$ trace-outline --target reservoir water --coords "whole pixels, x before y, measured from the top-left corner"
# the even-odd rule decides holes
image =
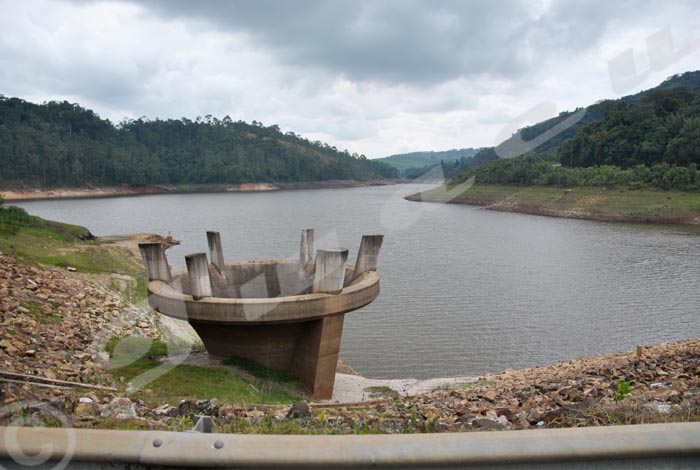
[[[220,230],[228,261],[260,258],[297,257],[300,233],[304,227],[316,228],[316,247],[348,247],[353,263],[362,234],[386,234],[380,260],[382,292],[374,304],[346,316],[341,357],[362,374],[371,378],[428,377],[471,375],[549,363],[594,354],[623,351],[646,345],[697,337],[700,332],[700,228],[614,224],[487,211],[468,206],[408,202],[402,197],[428,187],[422,184],[379,187],[268,192],[166,195],[85,200],[39,201],[16,203],[35,215],[88,227],[96,235],[143,232],[170,233],[183,244],[167,251],[171,265],[183,268],[185,254],[207,250],[205,230]]]

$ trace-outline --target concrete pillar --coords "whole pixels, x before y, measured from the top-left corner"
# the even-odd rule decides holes
[[[313,256],[314,238],[315,234],[314,229],[304,229],[302,231],[300,247],[300,260],[302,265],[306,265],[310,261],[312,261]]]
[[[302,384],[311,391],[313,398],[318,399],[332,399],[336,369],[341,342],[345,314],[338,314],[305,324],[304,334],[296,346],[293,359],[292,372],[295,376],[299,377]]]
[[[350,282],[354,281],[361,274],[367,271],[377,271],[378,259],[383,241],[383,235],[363,235],[358,253],[357,259],[354,272]]]
[[[348,249],[331,249],[329,250],[317,250],[316,255],[315,270],[312,291],[312,293],[323,293],[336,294],[342,291],[345,277],[345,267],[348,256]]]
[[[220,233],[217,231],[207,231],[207,239],[210,252],[211,263],[217,268],[220,274],[224,274],[224,258],[221,239]]]
[[[172,282],[172,278],[170,268],[168,264],[163,245],[157,242],[155,243],[139,243],[139,248],[147,270],[149,281],[156,280],[164,281],[168,283]]]
[[[212,297],[212,286],[209,274],[209,264],[205,253],[198,253],[185,256],[187,268],[190,284],[191,294],[195,301],[205,297]]]

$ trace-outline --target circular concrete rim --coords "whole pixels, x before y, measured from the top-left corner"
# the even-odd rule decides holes
[[[269,298],[232,298],[206,297],[195,301],[191,295],[184,294],[165,282],[158,280],[153,280],[148,283],[149,304],[156,310],[165,315],[181,319],[215,323],[238,324],[305,321],[356,310],[370,303],[380,294],[380,277],[377,272],[368,271],[359,275],[357,279],[338,294],[317,293]],[[173,274],[173,278],[186,273],[185,269]],[[251,261],[244,261],[236,264],[245,264]],[[268,260],[264,262],[273,262],[278,260]]]

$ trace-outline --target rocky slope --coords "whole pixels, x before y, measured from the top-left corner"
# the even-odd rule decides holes
[[[0,379],[3,379],[2,371],[38,377],[35,382],[47,382],[41,379],[58,380],[108,386],[114,385],[113,380],[104,367],[108,358],[104,347],[110,338],[131,335],[153,337],[157,332],[154,315],[146,315],[134,306],[127,303],[120,295],[89,279],[84,275],[48,266],[34,267],[17,262],[12,256],[0,255]],[[7,403],[17,398],[28,398],[45,395],[46,387],[10,382],[0,382],[4,386],[0,391],[0,399]]]

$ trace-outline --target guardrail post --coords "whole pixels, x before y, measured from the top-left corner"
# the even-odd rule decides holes
[[[153,242],[151,243],[139,243],[139,249],[147,269],[149,281],[158,280],[168,283],[172,282],[172,277],[163,245],[157,242]]]
[[[198,253],[185,256],[191,291],[191,294],[195,301],[205,297],[212,297],[212,286],[209,274],[209,264],[205,253]]]

